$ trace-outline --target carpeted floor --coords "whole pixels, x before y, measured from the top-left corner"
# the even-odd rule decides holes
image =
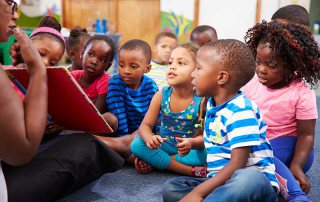
[[[80,190],[61,200],[58,202],[89,202],[87,201],[104,202],[106,201],[111,202],[113,201],[118,202],[157,202],[162,201],[161,192],[163,183],[168,179],[176,175],[171,173],[161,172],[157,171],[147,175],[138,174],[133,167],[125,166],[123,169],[116,172],[106,174],[96,181]],[[316,131],[315,152],[315,159],[312,167],[308,174],[312,184],[311,192],[309,194],[310,199],[315,202],[320,200],[320,155],[318,155],[320,150],[320,139],[319,135],[320,129],[320,123],[317,119]],[[320,97],[317,97],[318,108],[318,112],[320,112]]]

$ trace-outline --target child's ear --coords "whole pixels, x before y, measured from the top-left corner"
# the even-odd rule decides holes
[[[217,76],[218,76],[217,82],[220,86],[225,84],[229,79],[229,75],[230,76],[228,72],[226,71],[220,71]]]
[[[84,49],[82,49],[81,52],[80,57],[82,61],[84,57]]]
[[[151,68],[151,64],[150,64],[146,66],[144,73],[146,73],[150,72]]]
[[[72,48],[68,53],[69,58],[74,59],[75,57],[75,52]]]

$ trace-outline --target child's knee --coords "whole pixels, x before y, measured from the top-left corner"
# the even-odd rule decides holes
[[[139,135],[137,137],[132,140],[130,148],[131,148],[131,152],[135,155],[137,156],[141,156],[144,152],[144,149],[148,147],[146,145],[145,143]]]

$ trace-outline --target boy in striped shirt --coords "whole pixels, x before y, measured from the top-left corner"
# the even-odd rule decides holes
[[[163,191],[163,195],[164,201],[271,201],[276,201],[279,187],[275,174],[275,168],[273,160],[273,153],[270,144],[266,138],[266,125],[262,118],[257,105],[244,96],[239,90],[243,86],[253,77],[255,70],[255,59],[251,52],[244,43],[231,39],[210,42],[199,49],[197,56],[197,68],[193,74],[193,83],[199,96],[209,96],[204,127],[204,144],[207,150],[207,161],[208,173],[207,178],[197,178],[187,177],[173,178],[166,182]]]
[[[130,145],[149,107],[149,105],[153,96],[158,90],[157,84],[150,78],[144,74],[150,71],[151,51],[149,44],[144,41],[138,39],[134,39],[126,42],[119,50],[119,63],[118,68],[119,74],[114,76],[109,80],[108,89],[108,93],[106,99],[108,112],[110,112],[116,116],[118,120],[118,126],[115,132],[116,138],[112,137],[97,137],[100,139],[110,147],[124,157],[130,157]]]

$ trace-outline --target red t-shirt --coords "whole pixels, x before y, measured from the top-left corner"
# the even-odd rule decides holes
[[[80,80],[84,73],[84,70],[77,70],[70,72],[71,74],[82,88],[83,90],[93,103],[98,96],[98,95],[105,94],[108,92],[108,82],[110,78],[110,76],[106,73],[97,78],[88,88],[83,88],[80,83]]]

